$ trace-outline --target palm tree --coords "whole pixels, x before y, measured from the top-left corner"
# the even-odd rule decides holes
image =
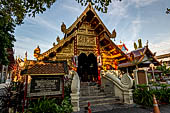
[[[170,68],[167,67],[166,63],[165,63],[162,65],[157,67],[158,70],[162,71],[163,76],[164,76],[169,73],[170,73]]]

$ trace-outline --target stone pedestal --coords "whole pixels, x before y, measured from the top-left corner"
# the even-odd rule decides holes
[[[124,99],[124,103],[129,104],[133,104],[133,96],[132,89],[127,89],[129,90],[124,90],[123,95]]]
[[[80,111],[79,103],[79,99],[80,95],[79,97],[80,93],[80,80],[78,75],[77,72],[73,71],[70,71],[71,75],[73,75],[73,81],[72,79],[71,89],[72,93],[70,94],[71,96],[71,102],[73,106],[73,111],[75,112]]]
[[[71,102],[73,106],[73,111],[75,112],[80,111],[79,102],[79,92],[75,93],[71,93]]]

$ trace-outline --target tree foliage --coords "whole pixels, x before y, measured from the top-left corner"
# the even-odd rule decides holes
[[[166,14],[170,14],[170,9],[167,8]]]
[[[57,0],[0,0],[0,44],[1,42],[0,49],[0,64],[8,65],[8,61],[7,56],[8,54],[6,50],[7,48],[11,48],[14,46],[13,42],[16,41],[14,37],[14,32],[16,25],[20,25],[22,24],[24,19],[26,16],[30,16],[35,17],[35,14],[42,13],[48,8],[52,7],[50,6]]]
[[[83,6],[85,6],[89,3],[91,3],[95,8],[96,9],[99,11],[104,12],[102,13],[107,13],[108,8],[109,4],[113,1],[111,0],[75,0]],[[115,0],[118,1],[123,1],[121,0]]]
[[[30,16],[35,17],[36,14],[43,13],[46,9],[51,7],[51,5],[57,0],[0,0],[0,44],[1,42],[0,49],[0,64],[8,65],[8,60],[7,58],[8,54],[6,50],[7,48],[11,48],[14,46],[13,42],[16,41],[14,37],[14,32],[16,25],[20,25],[23,24],[23,21],[26,16]],[[99,11],[106,13],[108,8],[107,8],[111,2],[111,0],[75,0],[83,6],[86,6],[89,2]],[[116,1],[120,1],[122,0],[118,0]]]
[[[165,74],[170,74],[170,68],[167,67],[166,63],[162,63],[164,64],[159,66],[155,69],[161,70],[159,71],[162,71],[163,76],[167,75]]]

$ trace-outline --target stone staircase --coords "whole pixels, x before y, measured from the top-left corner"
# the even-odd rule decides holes
[[[112,95],[114,95],[113,93],[109,91],[105,91],[104,88],[101,87],[97,84],[96,83],[82,82],[80,86],[80,113],[85,113],[87,111],[88,103],[89,101],[90,103],[92,112],[96,112],[103,111],[112,110],[114,104],[120,104],[121,102],[119,98]]]

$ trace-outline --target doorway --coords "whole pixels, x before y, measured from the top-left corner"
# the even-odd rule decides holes
[[[78,57],[78,66],[77,71],[80,78],[81,82],[93,82],[98,80],[98,73],[97,60],[96,56],[92,53],[91,52],[88,56],[84,53],[81,53]]]

